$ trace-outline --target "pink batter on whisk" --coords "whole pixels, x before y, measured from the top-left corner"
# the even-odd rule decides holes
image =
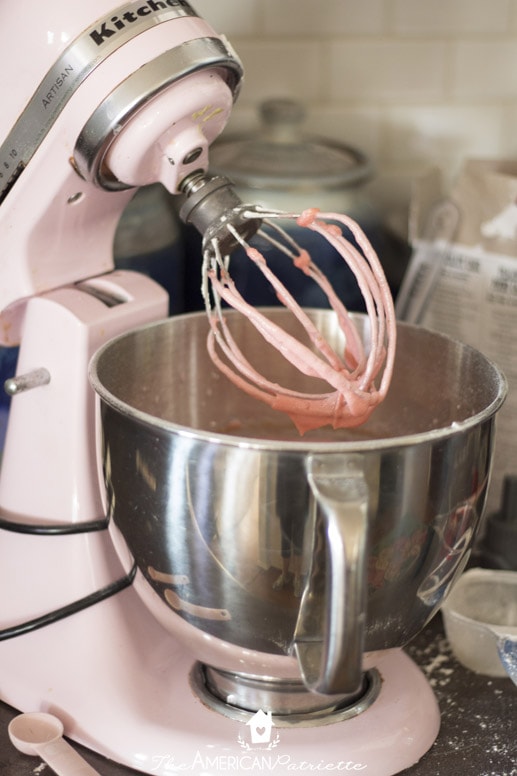
[[[314,323],[272,271],[260,251],[240,240],[248,255],[272,285],[281,303],[291,311],[307,332],[311,345],[306,345],[285,331],[243,298],[229,275],[229,258],[221,256],[213,244],[205,257],[205,301],[208,282],[216,299],[215,314],[207,301],[211,329],[208,341],[208,351],[214,363],[236,386],[291,418],[300,433],[330,425],[335,429],[356,427],[364,423],[386,395],[392,376],[396,342],[396,322],[392,297],[380,262],[368,239],[357,223],[348,216],[311,209],[295,217],[297,224],[317,232],[335,248],[347,263],[355,276],[364,299],[370,324],[370,340],[367,352],[351,317],[327,278],[313,262],[308,252],[300,248],[288,236],[289,246],[274,243],[289,256],[297,268],[312,278],[325,293],[345,338],[344,352],[337,353],[318,330]],[[329,391],[315,394],[300,392],[281,386],[266,379],[248,362],[229,331],[220,304],[220,299],[245,316],[266,340],[303,374],[323,379],[329,385]],[[345,238],[339,225],[349,228],[361,250]],[[271,218],[289,218],[287,214],[267,213],[268,225]],[[285,232],[275,224],[275,229],[285,237]],[[220,358],[219,349],[227,359]]]

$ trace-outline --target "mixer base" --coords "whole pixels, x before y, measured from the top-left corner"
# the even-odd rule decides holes
[[[241,775],[248,771],[284,776],[298,770],[361,771],[377,776],[391,776],[417,762],[433,743],[439,730],[439,714],[435,696],[420,669],[400,650],[387,651],[376,666],[383,681],[378,697],[363,713],[345,721],[317,727],[276,727],[266,714],[250,715],[246,722],[229,719],[204,705],[194,694],[188,682],[193,660],[148,613],[131,587],[115,596],[84,611],[31,633],[0,643],[0,695],[5,702],[23,711],[51,711],[62,718],[67,736],[110,759],[143,772],[165,776],[184,771],[200,776],[216,776],[223,771]]]

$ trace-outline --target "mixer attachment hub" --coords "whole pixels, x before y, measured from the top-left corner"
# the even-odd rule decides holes
[[[203,242],[204,246],[208,245],[216,239],[223,254],[229,254],[241,244],[228,227],[236,231],[244,241],[251,239],[262,225],[262,218],[257,214],[256,218],[245,217],[250,207],[244,205],[233,189],[231,181],[223,176],[209,177],[199,170],[185,179],[180,186],[186,197],[180,211],[180,216],[184,223],[193,225],[204,237]]]

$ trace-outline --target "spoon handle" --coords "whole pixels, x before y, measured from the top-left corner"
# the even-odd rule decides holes
[[[35,749],[37,753],[55,772],[59,776],[100,776],[100,774],[87,763],[62,737],[50,742],[36,745]]]

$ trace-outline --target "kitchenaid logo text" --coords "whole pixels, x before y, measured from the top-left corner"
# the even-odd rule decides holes
[[[325,761],[313,762],[302,760],[295,760],[288,755],[269,756],[248,754],[244,755],[219,755],[207,756],[198,751],[190,763],[181,763],[172,755],[155,756],[150,767],[151,771],[168,772],[189,772],[200,773],[204,772],[243,773],[247,772],[276,773],[295,772],[314,773],[330,772],[339,773],[357,773],[367,769],[367,765],[346,761],[339,761],[331,762]]]
[[[143,18],[160,12],[173,7],[189,7],[187,0],[149,0],[146,3],[132,10],[127,10],[120,14],[113,16],[91,32],[90,36],[97,46],[101,46],[106,41],[119,32]]]

